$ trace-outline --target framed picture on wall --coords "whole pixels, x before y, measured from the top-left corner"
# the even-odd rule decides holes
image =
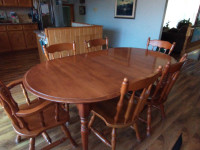
[[[85,6],[79,6],[79,14],[81,15],[85,15]]]
[[[80,0],[80,3],[85,3],[85,0]]]
[[[135,18],[136,1],[137,0],[116,0],[115,7],[115,18],[133,18],[131,19]]]

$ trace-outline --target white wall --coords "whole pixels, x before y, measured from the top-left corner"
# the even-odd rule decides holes
[[[78,0],[74,0],[75,4],[75,21],[80,22],[86,23],[93,24],[103,25],[104,33],[104,37],[108,35],[109,41],[109,46],[114,47],[132,47],[145,48],[146,46],[147,38],[150,37],[153,39],[158,39],[159,37],[162,26],[164,13],[165,9],[166,0],[137,0],[136,5],[136,10],[135,19],[128,19],[114,18],[115,0],[86,0],[85,4],[80,4]],[[79,15],[79,6],[84,5],[86,6],[86,16]]]

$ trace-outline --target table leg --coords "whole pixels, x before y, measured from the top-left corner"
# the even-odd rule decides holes
[[[83,150],[88,150],[88,119],[90,111],[90,107],[89,104],[77,104],[77,107],[79,111],[79,113],[81,124],[81,130],[82,144]]]

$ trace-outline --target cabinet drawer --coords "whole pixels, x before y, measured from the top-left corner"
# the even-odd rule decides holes
[[[26,30],[34,30],[38,29],[38,28],[37,24],[34,24],[30,25],[23,25],[23,29]]]
[[[12,31],[18,30],[22,30],[22,25],[7,25],[7,30]]]
[[[0,25],[0,31],[6,31],[6,26]]]

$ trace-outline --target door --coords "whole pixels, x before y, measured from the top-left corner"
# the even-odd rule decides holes
[[[8,32],[0,32],[0,46],[1,44],[0,48],[0,52],[10,51],[11,49],[8,36],[7,33]]]
[[[70,17],[70,23],[74,21],[74,5],[72,4],[63,4],[63,7],[67,7],[65,6],[70,7],[70,13],[67,15],[70,15],[69,19]],[[64,16],[66,15],[65,13]]]
[[[6,6],[18,6],[18,0],[3,0],[3,5]]]
[[[23,31],[9,31],[8,33],[11,45],[13,50],[21,50],[26,49],[26,45],[24,37],[24,35]]]
[[[28,31],[24,31],[24,35],[26,43],[26,47],[29,48],[37,48],[36,34],[32,31],[30,30],[26,30]]]
[[[71,26],[71,21],[70,8],[69,6],[63,6],[63,16],[64,26]]]
[[[32,7],[32,0],[18,0],[18,2],[19,6],[24,7]]]

